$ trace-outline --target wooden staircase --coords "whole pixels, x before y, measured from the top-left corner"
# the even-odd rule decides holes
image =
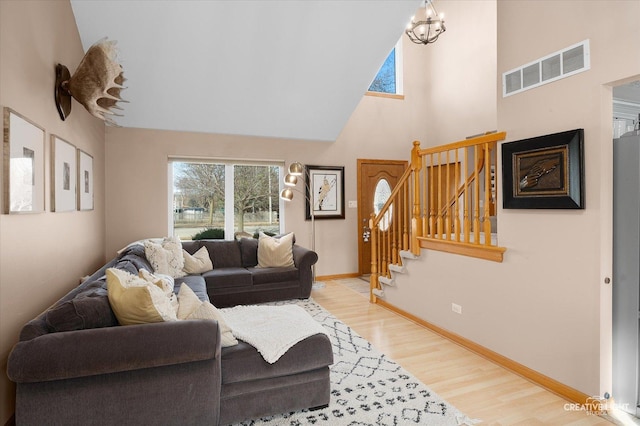
[[[498,246],[497,235],[492,228],[492,218],[496,217],[497,167],[496,142],[506,139],[506,132],[495,132],[433,148],[421,149],[419,142],[414,141],[411,156],[411,163],[392,191],[387,201],[377,215],[372,215],[369,221],[371,232],[371,259],[370,298],[373,303],[379,297],[384,297],[384,286],[395,286],[395,274],[405,273],[407,260],[419,258],[422,249],[435,250],[501,262],[506,248]]]

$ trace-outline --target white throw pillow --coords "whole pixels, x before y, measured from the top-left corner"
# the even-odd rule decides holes
[[[187,274],[183,271],[184,263],[184,258],[182,252],[182,246],[179,237],[170,237],[163,239],[161,243],[157,243],[150,240],[145,241],[144,245],[145,249],[145,255],[154,269],[154,273],[165,274],[175,278],[183,277]]]
[[[260,231],[259,238],[257,255],[258,259],[258,267],[289,267],[294,266],[293,253],[293,246],[294,234],[290,233],[278,238],[270,237]]]
[[[188,274],[200,274],[209,271],[213,269],[213,265],[210,258],[207,248],[203,246],[197,251],[192,255],[183,249],[184,264],[183,271]]]
[[[221,336],[221,346],[225,347],[237,345],[238,341],[233,335],[231,329],[227,324],[218,309],[209,302],[205,302],[201,301],[189,286],[183,283],[180,288],[178,295],[179,304],[178,319],[183,320],[206,319],[216,320],[220,328]]]
[[[146,281],[154,284],[163,290],[164,294],[169,298],[172,306],[177,313],[178,303],[177,296],[174,291],[175,283],[174,278],[168,275],[162,274],[153,274],[146,270],[147,269],[141,268],[139,272],[138,276]]]
[[[106,278],[109,302],[119,323],[123,325],[139,324],[177,320],[176,311],[172,306],[170,300],[160,287],[126,271],[110,267],[106,272]]]

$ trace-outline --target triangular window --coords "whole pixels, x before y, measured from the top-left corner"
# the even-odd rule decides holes
[[[399,95],[403,95],[402,86],[402,44],[400,39],[387,57],[370,86],[368,92]]]

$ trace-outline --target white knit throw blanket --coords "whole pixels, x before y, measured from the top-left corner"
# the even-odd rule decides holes
[[[327,334],[321,324],[312,318],[302,307],[295,305],[269,306],[252,306],[238,306],[231,308],[220,309],[225,320],[232,330],[234,336],[255,347],[268,363],[273,364],[289,349],[297,343],[306,338],[319,333]]]

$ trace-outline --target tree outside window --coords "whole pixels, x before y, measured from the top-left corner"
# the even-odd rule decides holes
[[[248,164],[177,162],[173,163],[173,201],[174,205],[173,222],[174,234],[186,240],[203,231],[207,231],[209,237],[232,239],[237,232],[254,234],[257,230],[274,234],[280,232],[280,204],[279,197],[281,165],[260,165]]]

